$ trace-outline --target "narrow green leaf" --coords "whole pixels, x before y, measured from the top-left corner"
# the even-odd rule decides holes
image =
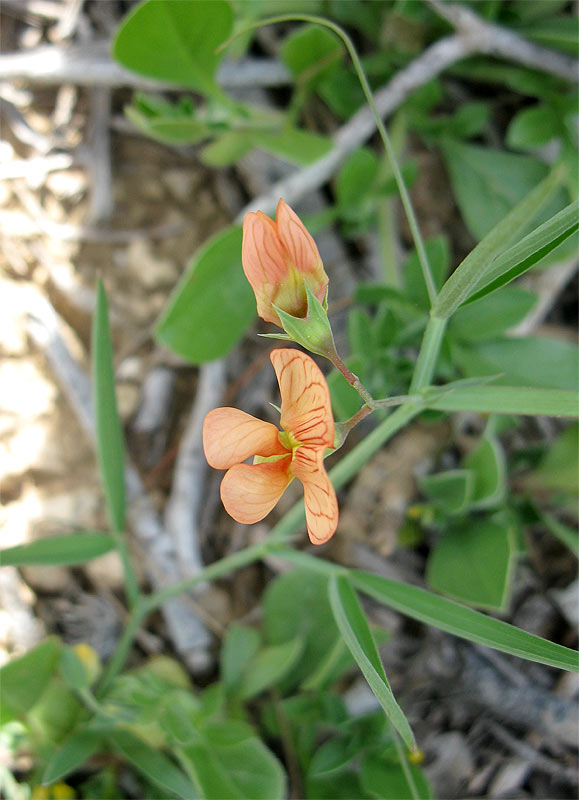
[[[80,533],[46,537],[30,543],[0,550],[0,566],[38,566],[53,565],[72,566],[85,563],[110,551],[115,547],[114,541],[109,535],[102,533]]]
[[[210,94],[220,94],[214,76],[222,54],[216,53],[217,47],[228,38],[232,30],[233,16],[230,4],[222,0],[146,0],[131,11],[123,20],[117,32],[113,45],[113,55],[121,64],[134,72]]]
[[[579,653],[566,647],[549,641],[504,622],[490,617],[423,589],[362,571],[351,571],[348,576],[355,587],[377,600],[407,616],[462,638],[526,659],[574,672],[579,672]]]
[[[539,388],[486,385],[457,387],[431,401],[426,400],[427,407],[451,412],[460,411],[470,411],[485,413],[575,417],[579,416],[579,393],[571,391],[555,390]]]
[[[235,346],[256,314],[255,298],[241,266],[241,251],[242,231],[240,226],[230,226],[213,237],[196,253],[186,274],[176,288],[156,328],[156,339],[179,355],[196,365],[225,356]]]
[[[65,646],[62,651],[60,657],[60,671],[67,684],[72,688],[79,691],[89,688],[91,682],[89,673],[82,660],[72,647]]]
[[[552,515],[546,512],[539,512],[541,520],[547,529],[577,557],[579,557],[579,533],[568,525],[562,522]]]
[[[180,798],[191,800],[200,796],[191,782],[177,766],[164,755],[127,730],[116,729],[110,733],[109,739],[114,748],[142,774],[165,790],[169,790]]]
[[[473,293],[483,279],[493,261],[513,240],[537,214],[558,187],[564,176],[564,168],[560,166],[554,169],[493,227],[461,263],[442,288],[432,309],[433,316],[447,318]]]
[[[97,301],[92,332],[94,404],[96,427],[97,450],[102,482],[104,487],[109,517],[113,530],[120,532],[124,529],[125,512],[124,449],[123,434],[116,403],[113,353],[109,323],[107,298],[102,281],[98,280]]]
[[[86,729],[76,731],[59,747],[46,766],[42,779],[42,784],[50,784],[65,777],[80,767],[102,747],[103,733]]]
[[[556,214],[526,236],[519,242],[497,257],[485,270],[473,293],[464,303],[470,303],[487,295],[505,285],[531,268],[565,241],[579,229],[579,201],[576,201]]]
[[[330,579],[328,588],[330,601],[335,620],[346,643],[376,697],[393,725],[400,734],[407,747],[411,750],[416,750],[416,745],[411,728],[402,710],[395,699],[388,681],[366,618],[351,584],[346,577],[333,575]]]

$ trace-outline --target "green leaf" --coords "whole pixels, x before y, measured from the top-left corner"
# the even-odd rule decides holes
[[[496,225],[504,219],[508,212],[530,192],[546,175],[547,169],[543,163],[532,157],[512,154],[476,145],[467,144],[447,139],[441,143],[442,150],[450,175],[454,193],[464,220],[471,234],[476,241],[480,240]]]
[[[278,800],[285,796],[286,778],[280,763],[245,722],[233,720],[210,722],[202,728],[200,739],[183,747],[180,754],[182,760],[190,771],[201,795],[207,800],[221,800],[227,799]]]
[[[156,328],[156,339],[195,365],[226,356],[237,343],[256,314],[255,297],[241,267],[241,226],[227,228],[208,241],[194,257],[188,271],[175,290]]]
[[[577,477],[579,473],[579,424],[573,424],[566,428],[550,446],[535,470],[525,477],[525,485],[529,488],[576,494],[578,490],[578,484]]]
[[[378,158],[373,151],[367,148],[361,148],[353,153],[345,160],[337,174],[335,187],[337,204],[342,215],[349,212],[359,213],[360,208],[376,184],[379,166]]]
[[[459,525],[454,525],[442,535],[428,559],[427,580],[429,587],[463,602],[494,610],[504,610],[509,598],[516,553],[514,546],[514,533],[507,525],[487,519],[477,521],[470,519]]]
[[[143,114],[136,106],[127,106],[124,110],[126,116],[139,131],[156,140],[165,143],[180,145],[197,143],[210,135],[206,124],[193,117],[188,118],[182,117],[153,117]]]
[[[524,109],[516,114],[509,125],[506,136],[506,143],[511,148],[524,150],[537,148],[546,144],[553,138],[561,134],[561,129],[554,112],[550,107],[539,105],[534,107]]]
[[[473,302],[503,286],[525,272],[543,259],[579,230],[579,202],[576,201],[563,209],[526,236],[519,242],[492,261],[484,271],[479,282],[475,286],[473,294],[466,302]]]
[[[454,348],[454,363],[469,377],[502,374],[496,381],[502,384],[568,391],[575,390],[579,382],[579,367],[578,348],[574,343],[549,338],[530,337],[518,339],[501,339],[493,341],[477,343],[463,349]]]
[[[332,148],[332,141],[328,136],[305,130],[294,128],[286,128],[277,132],[261,131],[255,131],[251,133],[251,140],[254,146],[264,149],[268,152],[299,166],[305,166],[325,156]]]
[[[146,0],[127,15],[118,30],[113,45],[113,55],[124,67],[143,75],[200,91],[207,94],[220,94],[214,75],[222,55],[215,52],[218,46],[228,38],[232,30],[233,16],[230,5],[223,0]]]
[[[510,206],[503,208],[503,216],[478,244],[465,258],[443,286],[434,304],[432,312],[434,316],[448,318],[471,295],[479,289],[494,260],[536,216],[552,195],[562,180],[565,172],[564,167],[556,167],[511,210]],[[510,263],[506,270],[511,268]]]
[[[281,49],[281,58],[283,62],[295,78],[297,83],[310,89],[314,88],[330,74],[344,52],[343,46],[338,38],[328,30],[317,25],[305,25],[292,32],[285,40]]]
[[[423,477],[419,481],[421,490],[436,504],[448,513],[453,514],[462,512],[468,507],[472,499],[474,483],[474,476],[472,471],[467,469],[457,469]]]
[[[103,733],[86,729],[76,731],[61,745],[50,759],[43,774],[42,783],[49,784],[60,780],[79,768],[90,758],[103,747]]]
[[[275,685],[291,671],[303,652],[303,640],[298,637],[287,642],[261,649],[248,665],[236,689],[236,693],[242,700],[249,700],[269,688]]]
[[[477,446],[466,458],[464,462],[464,467],[472,472],[474,477],[474,483],[471,506],[478,509],[484,509],[498,505],[504,498],[506,491],[506,469],[505,456],[499,441],[495,437],[483,436]]]
[[[579,534],[577,530],[567,525],[556,518],[552,515],[545,512],[539,512],[539,516],[545,527],[577,557],[579,557]]]
[[[424,773],[417,767],[409,764],[409,769],[414,786],[410,786],[402,765],[389,762],[382,758],[376,753],[366,752],[362,759],[360,776],[363,789],[372,797],[381,800],[430,800],[433,796]]]
[[[141,773],[155,784],[181,798],[193,799],[199,796],[194,786],[191,782],[176,765],[164,755],[127,730],[117,729],[110,732],[109,740],[115,750],[119,753]]]
[[[394,698],[366,618],[354,590],[346,577],[333,575],[329,582],[329,598],[336,623],[347,645],[373,692],[393,725],[400,734],[407,747],[411,750],[416,750],[416,745],[411,728],[402,710]]]
[[[226,689],[230,691],[237,686],[246,667],[259,649],[261,638],[259,632],[255,629],[232,623],[227,629],[222,646],[220,664],[221,677]]]
[[[506,330],[518,324],[530,311],[536,304],[538,299],[536,294],[519,287],[506,287],[489,298],[483,298],[458,309],[451,319],[449,327],[450,334],[464,341],[469,342],[483,341],[496,338]]]
[[[90,533],[81,532],[74,534],[58,535],[46,537],[30,543],[0,550],[0,566],[34,566],[55,565],[72,566],[85,563],[110,551],[115,547],[114,541],[109,535],[102,533]]]
[[[299,637],[304,641],[303,653],[285,681],[293,687],[308,677],[324,659],[339,637],[339,633],[334,621],[327,594],[327,577],[313,574],[310,570],[297,569],[281,576],[271,583],[264,596],[264,632],[266,640],[273,646],[292,641]],[[296,605],[296,598],[301,600]]]
[[[62,649],[60,656],[60,672],[67,684],[72,688],[76,690],[81,690],[89,688],[91,684],[91,678],[83,662],[72,647],[66,646]]]
[[[426,407],[450,412],[461,411],[473,411],[481,413],[557,416],[575,417],[579,416],[579,397],[578,392],[525,387],[499,386],[479,386],[459,386],[431,401],[426,400]]]
[[[250,132],[228,131],[204,147],[200,153],[200,157],[203,163],[209,166],[216,167],[222,167],[229,166],[235,163],[244,156],[252,149],[254,145]]]
[[[490,617],[418,587],[391,580],[374,574],[355,570],[349,572],[349,578],[355,587],[377,600],[407,616],[464,639],[523,658],[570,671],[579,672],[579,653],[563,646],[541,638],[502,621]]]
[[[124,449],[123,434],[116,403],[113,353],[109,323],[107,297],[101,280],[99,280],[97,290],[97,300],[92,331],[92,353],[97,450],[101,477],[105,492],[110,523],[113,529],[118,532],[123,531],[125,520],[125,506]]]
[[[4,665],[0,670],[0,710],[2,718],[21,717],[27,713],[40,699],[57,669],[62,645],[56,637],[51,637],[23,655]]]

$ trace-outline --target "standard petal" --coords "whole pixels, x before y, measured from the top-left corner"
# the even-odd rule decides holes
[[[339,513],[335,491],[323,464],[323,450],[306,447],[300,447],[296,450],[292,465],[292,473],[303,483],[304,492],[307,528],[310,540],[314,544],[322,544],[330,539],[337,527]]]
[[[225,475],[221,484],[221,498],[226,511],[237,521],[244,524],[252,524],[263,519],[274,507],[292,478],[289,474],[290,459],[289,455],[281,460],[252,465],[246,464],[239,464],[231,467]]]
[[[277,207],[276,222],[279,236],[290,256],[293,263],[298,270],[303,273],[319,272],[320,276],[325,274],[320,256],[314,240],[298,216],[284,200],[280,199]]]
[[[271,306],[280,285],[287,276],[289,267],[287,253],[278,235],[276,223],[267,216],[260,211],[246,214],[243,224],[242,253],[242,263],[245,274],[256,296],[258,314],[267,321],[279,324],[279,318]]]
[[[251,456],[258,455],[266,457],[283,454],[287,452],[279,440],[279,430],[272,424],[258,419],[238,409],[225,407],[212,410],[205,418],[203,426],[203,445],[208,464],[217,469],[227,469],[242,462]]]
[[[281,425],[284,430],[291,433],[300,443],[325,448],[334,446],[334,424],[328,387],[322,372],[313,360],[301,351],[289,349],[275,349],[270,355],[277,377],[280,388],[282,402]]]

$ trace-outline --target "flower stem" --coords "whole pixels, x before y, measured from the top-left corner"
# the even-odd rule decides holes
[[[327,357],[336,368],[343,375],[346,380],[358,393],[361,396],[369,410],[374,410],[375,402],[371,394],[365,387],[357,376],[349,370],[334,348],[332,352],[327,353]]]

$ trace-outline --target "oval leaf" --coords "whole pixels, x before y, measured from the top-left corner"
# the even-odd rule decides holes
[[[211,239],[194,257],[190,268],[176,289],[156,328],[156,338],[176,353],[194,364],[204,363],[225,356],[237,343],[256,314],[255,298],[241,267],[241,250],[242,232],[240,226],[226,228]]]
[[[220,93],[213,77],[222,55],[215,53],[218,46],[228,38],[232,30],[233,16],[229,3],[221,0],[148,0],[135,8],[125,19],[118,30],[113,46],[113,56],[125,67],[140,74],[212,94]]]

